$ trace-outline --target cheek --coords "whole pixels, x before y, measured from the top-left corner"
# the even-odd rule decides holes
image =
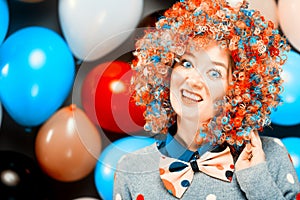
[[[181,70],[180,70],[177,68],[175,68],[172,73],[171,75],[170,82],[170,87],[171,91],[173,88],[173,90],[178,89],[178,88],[182,83],[185,79],[184,76],[185,78],[184,74],[186,74]]]
[[[170,94],[170,103],[172,108],[177,115],[181,116],[182,111],[181,104],[179,101],[178,93],[177,95],[175,92],[171,91]]]
[[[179,99],[180,97],[180,87],[181,85],[184,81],[184,77],[182,76],[182,72],[179,71],[181,70],[174,69],[171,75],[170,80],[170,102],[173,109],[177,115],[181,115],[182,111],[181,110],[181,104]]]
[[[210,91],[212,101],[218,100],[223,98],[226,94],[226,93],[228,86],[227,79],[226,81],[222,81],[211,83],[209,86],[209,93]]]

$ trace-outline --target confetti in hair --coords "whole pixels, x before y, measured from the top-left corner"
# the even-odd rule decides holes
[[[137,104],[147,106],[144,114],[146,121],[145,130],[155,133],[166,133],[169,127],[176,122],[176,114],[170,105],[169,92],[171,69],[176,59],[185,53],[189,41],[193,41],[200,48],[207,46],[210,41],[216,41],[220,47],[229,50],[234,64],[232,71],[232,78],[224,100],[216,104],[221,113],[212,118],[208,124],[199,131],[199,137],[205,137],[212,134],[215,136],[215,142],[222,143],[226,141],[230,144],[240,146],[248,139],[251,131],[262,131],[264,126],[270,125],[270,113],[281,101],[280,94],[282,90],[281,67],[286,61],[288,52],[290,47],[271,21],[267,21],[257,10],[248,9],[248,4],[246,0],[243,1],[233,8],[224,0],[181,0],[165,11],[164,15],[156,23],[155,30],[147,30],[142,38],[137,41],[136,45],[135,58],[132,63],[132,69],[136,72],[132,79],[132,86],[134,90],[134,98]]]

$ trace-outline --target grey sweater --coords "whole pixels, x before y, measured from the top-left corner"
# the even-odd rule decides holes
[[[296,199],[296,195],[300,192],[300,185],[294,167],[290,160],[286,149],[283,144],[279,139],[270,137],[261,137],[263,147],[266,157],[266,162],[256,165],[252,167],[235,172],[233,176],[232,182],[226,182],[211,177],[201,172],[195,173],[193,181],[181,199],[190,200],[198,199],[203,200],[240,200],[244,199],[253,200],[257,200],[261,199],[268,200]],[[115,173],[114,190],[114,200],[142,199],[149,200],[171,200],[177,198],[168,193],[164,187],[159,174],[159,163],[160,153],[155,144],[126,155],[120,159]]]

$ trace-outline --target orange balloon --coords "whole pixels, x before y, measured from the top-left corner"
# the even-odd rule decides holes
[[[37,160],[42,170],[48,175],[56,180],[69,182],[78,180],[88,175],[94,168],[101,151],[101,139],[100,134],[95,126],[81,109],[75,107],[75,103],[71,105],[63,108],[58,111],[49,119],[42,126],[38,132],[35,143],[35,152]]]

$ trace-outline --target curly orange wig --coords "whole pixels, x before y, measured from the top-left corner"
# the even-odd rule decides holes
[[[214,134],[214,142],[222,143],[226,141],[230,144],[240,146],[247,140],[250,131],[262,131],[264,126],[270,125],[270,113],[281,101],[280,94],[282,90],[281,67],[287,59],[286,54],[289,48],[285,38],[279,32],[271,21],[267,21],[258,11],[248,9],[248,4],[245,0],[235,7],[231,7],[225,0],[181,0],[168,9],[161,18],[157,21],[155,29],[146,31],[144,36],[137,41],[136,45],[135,58],[132,62],[132,69],[136,72],[132,79],[132,84],[134,91],[134,98],[137,104],[147,106],[144,114],[146,121],[145,130],[155,133],[166,133],[168,129],[176,120],[176,114],[171,107],[169,97],[169,80],[172,67],[176,58],[184,54],[188,46],[188,41],[193,40],[201,48],[206,46],[211,41],[216,41],[220,47],[229,50],[234,63],[232,74],[232,80],[229,84],[228,90],[224,99],[216,104],[221,112],[199,131],[199,137],[204,138]]]

